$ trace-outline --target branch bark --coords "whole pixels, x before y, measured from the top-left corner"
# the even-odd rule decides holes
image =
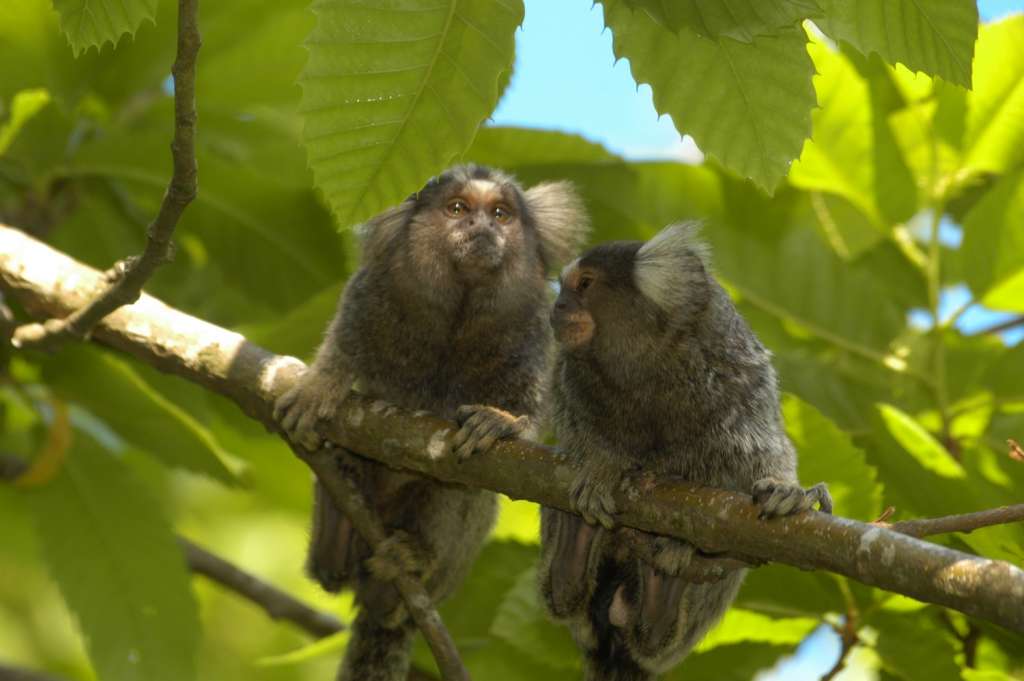
[[[144,285],[158,267],[170,261],[173,255],[172,235],[180,217],[197,192],[197,166],[194,141],[196,123],[195,96],[196,61],[201,42],[198,26],[198,0],[179,0],[176,60],[172,67],[174,86],[174,134],[171,146],[173,165],[172,176],[157,215],[148,227],[146,244],[143,253],[118,262],[106,274],[109,284],[92,298],[65,316],[51,318],[42,323],[30,323],[15,329],[12,343],[17,347],[51,348],[69,337],[86,338],[99,321],[118,308],[138,300]]]
[[[706,553],[733,555],[838,573],[872,586],[952,608],[1024,633],[1024,571],[1013,565],[956,551],[875,525],[813,512],[769,521],[759,520],[749,496],[674,482],[658,482],[641,498],[617,497],[622,525],[687,540]],[[339,419],[324,431],[329,440],[382,463],[444,481],[489,489],[567,510],[572,469],[551,449],[524,441],[502,442],[490,453],[459,463],[442,456],[446,439],[455,433],[455,425],[439,419],[386,409],[387,405],[356,395],[341,408]],[[275,355],[249,342],[240,335],[180,312],[145,294],[136,304],[115,311],[96,329],[95,339],[157,368],[191,380],[235,401],[250,416],[277,432],[271,413],[274,399],[291,385],[304,365],[294,358]],[[102,286],[102,275],[12,228],[0,226],[0,281],[33,315],[54,316],[78,307]],[[333,477],[321,469],[321,479]]]

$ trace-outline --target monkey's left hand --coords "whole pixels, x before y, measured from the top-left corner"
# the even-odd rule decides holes
[[[811,509],[817,503],[823,513],[832,514],[832,499],[824,482],[805,489],[798,484],[784,482],[766,477],[754,483],[751,493],[755,504],[761,507],[759,518],[768,518],[784,516]]]
[[[518,417],[494,407],[476,404],[460,406],[455,417],[461,427],[451,441],[452,452],[462,461],[476,453],[488,451],[497,440],[521,436],[529,426],[529,419],[526,415]]]
[[[615,527],[614,516],[618,511],[614,495],[622,480],[622,473],[602,457],[590,457],[583,462],[570,488],[570,500],[571,510],[581,515],[588,523],[599,524],[608,529]]]

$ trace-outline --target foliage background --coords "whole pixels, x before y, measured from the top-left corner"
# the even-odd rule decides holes
[[[701,14],[711,37],[693,38],[691,25],[642,0],[601,3],[617,57],[627,57],[635,79],[652,83],[655,105],[710,153],[705,165],[631,159],[568,133],[478,124],[497,105],[512,63],[518,3],[465,2],[466,16],[496,23],[452,35],[446,49],[454,66],[423,77],[412,54],[406,76],[435,92],[385,144],[358,128],[390,120],[403,81],[367,74],[381,56],[338,51],[348,23],[332,18],[330,3],[252,0],[244,4],[204,3],[198,80],[200,193],[177,230],[178,258],[151,281],[150,292],[193,314],[235,329],[275,351],[308,357],[358,256],[348,226],[408,192],[447,158],[461,157],[508,168],[527,184],[565,176],[577,182],[595,219],[595,240],[648,237],[670,220],[704,218],[719,275],[776,358],[785,392],[787,425],[801,452],[801,479],[829,481],[840,514],[869,521],[890,503],[902,517],[962,512],[1019,501],[1024,468],[1006,457],[1005,437],[1024,437],[1024,348],[990,334],[966,335],[957,323],[982,309],[1024,314],[1024,15],[981,27],[969,92],[961,52],[973,38],[973,24],[953,22],[961,62],[911,37],[904,59],[948,82],[887,64],[864,45],[836,44],[787,23],[753,35],[715,35],[714,15]],[[283,446],[219,398],[112,353],[71,346],[54,356],[15,355],[0,391],[1,448],[37,462],[26,484],[0,487],[0,659],[75,679],[285,679],[330,677],[345,636],[315,644],[291,627],[267,621],[253,606],[189,576],[174,549],[172,528],[341,617],[351,618],[349,599],[326,598],[301,576],[309,501],[309,476]],[[166,76],[174,51],[175,9],[172,2],[139,2],[140,15],[118,17],[134,35],[97,50],[110,26],[86,20],[69,1],[7,0],[0,23],[0,218],[99,268],[139,249],[170,172],[171,91]],[[854,614],[862,626],[855,666],[840,678],[1024,679],[1024,642],[1000,630],[828,575],[771,567],[753,572],[735,609],[672,679],[747,679],[789,653],[821,625]],[[506,502],[499,524],[466,586],[441,610],[477,679],[561,679],[574,672],[577,656],[565,632],[544,621],[532,594],[537,517],[532,504]],[[795,64],[789,71],[774,63],[752,81],[753,109],[736,109],[736,91],[716,75],[689,80],[672,64],[702,55],[709,69],[720,61],[711,50],[754,50],[770,38]],[[1024,564],[1024,529],[1010,525],[944,540],[964,550]],[[375,111],[364,120],[331,108],[339,91],[359,91]],[[367,9],[367,26],[423,37],[414,23],[386,22]],[[773,77],[792,78],[798,97],[772,98]],[[976,653],[965,656],[963,637],[981,631]],[[341,63],[364,74],[347,80],[332,73]],[[755,51],[738,62],[757,67],[764,57]],[[849,38],[837,18],[828,35]],[[429,654],[419,645],[416,660],[429,669]]]

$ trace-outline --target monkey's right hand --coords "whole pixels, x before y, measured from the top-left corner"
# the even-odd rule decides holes
[[[329,420],[334,417],[338,406],[351,391],[353,380],[351,376],[344,374],[336,374],[318,371],[310,366],[298,380],[295,386],[277,400],[274,409],[274,417],[292,440],[308,450],[317,450],[324,444],[316,429],[317,423],[322,420]]]
[[[529,427],[529,418],[525,416],[516,416],[500,409],[490,406],[473,404],[459,407],[455,416],[461,429],[456,433],[451,442],[452,451],[461,461],[479,452],[485,452],[491,448],[497,440],[521,436]]]
[[[615,527],[614,516],[617,510],[614,494],[622,479],[622,473],[601,458],[585,460],[577,473],[570,488],[570,506],[573,511],[581,515],[588,523],[599,524],[608,529]]]

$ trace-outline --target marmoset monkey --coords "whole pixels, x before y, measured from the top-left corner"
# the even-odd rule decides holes
[[[568,259],[587,233],[587,220],[581,202],[569,183],[545,183],[524,191],[509,175],[483,167],[466,164],[446,171],[396,207],[370,220],[363,230],[363,264],[348,283],[315,360],[294,388],[279,400],[274,413],[294,441],[312,449],[322,445],[315,429],[318,421],[332,418],[340,401],[353,389],[410,410],[425,410],[460,423],[450,455],[463,458],[489,448],[497,439],[530,433],[538,416],[550,355],[547,272]],[[413,627],[403,603],[389,580],[399,569],[421,576],[434,602],[448,595],[463,578],[493,523],[497,504],[494,493],[428,481],[365,461],[358,469],[358,482],[392,537],[374,556],[346,519],[317,484],[307,571],[329,592],[351,584],[361,608],[339,677],[352,681],[395,681],[405,678]]]
[[[795,452],[782,424],[776,378],[769,355],[710,273],[707,251],[696,239],[693,224],[668,227],[648,242],[617,242],[596,246],[565,268],[551,320],[558,343],[552,389],[554,426],[561,448],[578,471],[570,494],[578,515],[542,508],[542,553],[539,575],[542,598],[553,617],[567,621],[584,654],[587,681],[647,681],[680,661],[722,616],[739,589],[745,571],[739,570],[714,583],[690,583],[682,575],[696,549],[684,542],[612,526],[616,509],[612,493],[636,476],[675,477],[704,485],[752,494],[764,517],[782,516],[811,508],[816,503],[829,513],[832,502],[823,483],[806,491],[797,484]]]

